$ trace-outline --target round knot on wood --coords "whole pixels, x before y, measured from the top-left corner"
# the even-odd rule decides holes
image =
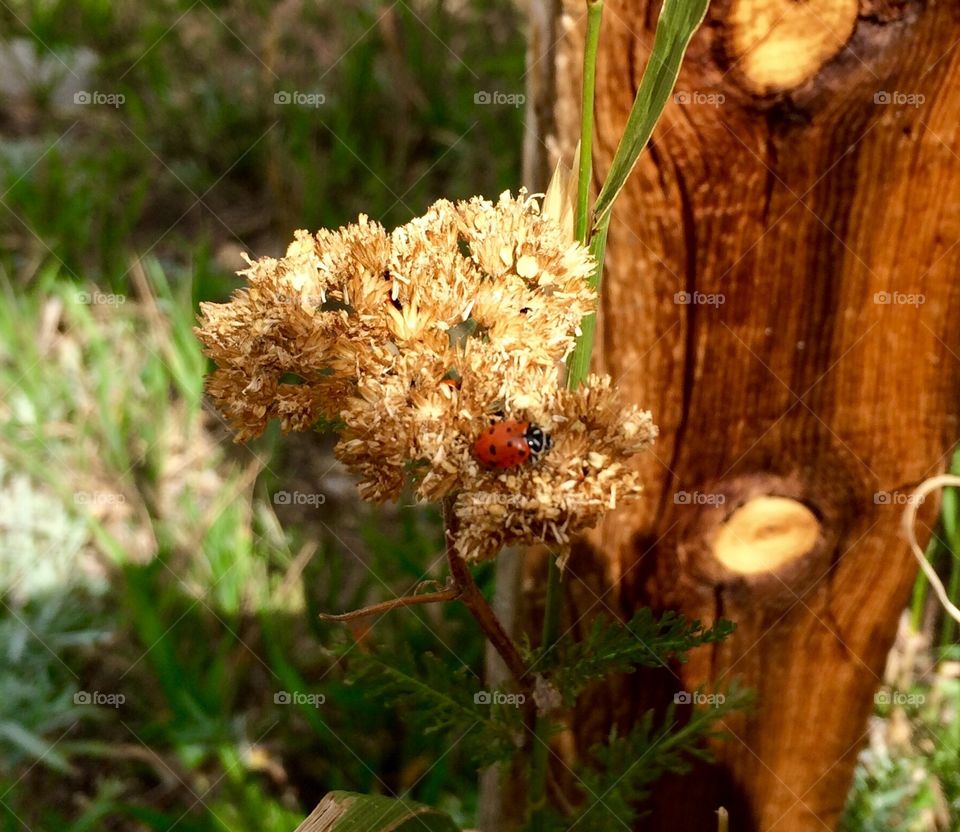
[[[819,520],[807,506],[796,500],[780,496],[759,496],[750,500],[738,508],[716,529],[711,545],[714,556],[731,572],[747,575],[774,571],[812,551],[820,538],[821,528]]]
[[[794,89],[815,76],[825,64],[839,52],[851,37],[857,22],[859,7],[857,0],[770,0],[734,0],[728,20],[727,50],[739,76],[753,92],[763,95]]]

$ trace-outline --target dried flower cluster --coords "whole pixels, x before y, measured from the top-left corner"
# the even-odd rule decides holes
[[[366,217],[337,231],[299,232],[284,258],[250,261],[247,286],[225,304],[204,304],[198,335],[218,367],[207,383],[210,394],[242,441],[260,435],[269,419],[278,418],[285,430],[302,430],[324,419],[340,427],[337,455],[359,478],[363,497],[378,500],[397,497],[408,481],[422,499],[455,498],[459,552],[469,558],[490,557],[506,544],[540,541],[563,546],[572,532],[594,525],[604,511],[641,491],[637,475],[626,463],[657,434],[649,414],[618,403],[607,378],[592,377],[575,393],[564,388],[563,361],[573,348],[580,321],[596,301],[588,280],[594,266],[589,253],[540,210],[540,202],[522,192],[516,198],[505,192],[496,203],[477,198],[455,204],[439,200],[426,214],[389,233]],[[485,469],[472,454],[476,437],[493,422],[505,417],[536,424],[552,435],[553,448],[535,460],[507,470]]]

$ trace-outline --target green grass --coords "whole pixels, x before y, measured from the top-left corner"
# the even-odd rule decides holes
[[[841,827],[844,832],[885,832],[892,829],[914,832],[956,828],[960,822],[960,770],[957,765],[960,748],[960,681],[948,664],[917,682],[907,691],[884,691],[889,699],[878,706],[870,745],[861,755]],[[955,649],[949,658],[954,662],[959,657]]]
[[[275,255],[300,227],[338,226],[364,212],[391,226],[406,220],[440,196],[494,195],[519,184],[522,109],[475,104],[478,91],[522,92],[524,45],[520,12],[507,0],[463,6],[442,2],[341,4],[65,2],[10,2],[0,6],[3,38],[32,46],[46,79],[33,72],[0,121],[0,634],[0,830],[176,829],[185,832],[290,831],[329,788],[404,794],[447,809],[464,825],[472,820],[476,799],[473,772],[435,736],[422,736],[347,680],[336,658],[351,631],[318,622],[316,612],[348,608],[406,592],[427,576],[441,541],[438,517],[406,506],[386,514],[349,503],[315,518],[280,512],[270,496],[294,480],[323,488],[272,433],[249,450],[232,447],[222,421],[203,407],[202,382],[207,365],[191,332],[198,301],[222,297],[236,284],[237,249]],[[462,609],[400,610],[350,650],[408,648],[477,671],[483,646]],[[75,89],[124,97],[121,106],[73,104]],[[323,94],[317,108],[275,102],[277,93]],[[326,697],[323,705],[276,703],[282,692]],[[83,701],[88,693],[125,698],[118,708]],[[315,441],[305,453],[330,453]]]
[[[955,637],[955,622],[942,610],[924,575],[920,572],[914,585],[908,626],[899,638],[913,641],[909,648],[899,643],[893,648],[900,651],[901,674],[912,682],[907,690],[897,691],[884,688],[879,695],[869,747],[861,753],[841,828],[846,832],[877,832],[894,829],[910,832],[960,828],[960,685],[957,672],[960,650]],[[940,517],[933,530],[926,554],[946,585],[948,595],[956,605],[960,591],[960,510],[955,488],[943,490]],[[960,450],[955,450],[948,470],[955,475],[960,469]],[[910,658],[911,665],[904,665],[903,659]]]
[[[420,735],[344,679],[333,650],[349,634],[339,625],[321,625],[314,614],[405,592],[424,577],[440,546],[439,518],[407,507],[396,511],[385,528],[383,514],[356,508],[358,544],[348,549],[333,535],[314,536],[304,527],[281,524],[269,494],[284,478],[278,467],[251,468],[252,453],[220,447],[210,437],[219,422],[204,409],[199,387],[204,361],[190,332],[193,310],[189,285],[173,290],[156,262],[147,262],[136,286],[141,296],[110,305],[84,303],[94,292],[46,271],[29,293],[9,294],[0,314],[0,388],[4,389],[0,450],[10,466],[0,471],[0,506],[4,507],[0,644],[8,671],[0,678],[0,817],[13,829],[22,821],[33,828],[167,828],[184,815],[177,828],[291,830],[328,788],[402,793],[449,808],[465,822],[473,811],[472,775],[437,737]],[[455,666],[481,667],[482,646],[463,609],[403,610],[369,637],[389,650],[433,651]],[[275,701],[283,692],[326,697],[323,703]],[[117,707],[79,700],[85,693],[124,698]],[[252,452],[275,464],[270,438]],[[16,515],[36,518],[13,535]],[[368,558],[369,571],[355,567],[357,548]],[[49,574],[36,574],[35,562],[51,562]]]
[[[26,39],[60,81],[89,92],[123,97],[121,105],[56,103],[55,83],[35,84],[18,104],[26,136],[0,141],[0,236],[7,241],[9,263],[19,268],[52,255],[64,262],[64,272],[122,289],[127,283],[130,251],[150,251],[205,274],[204,294],[217,294],[224,269],[209,258],[224,244],[273,247],[291,238],[294,228],[336,227],[364,212],[391,226],[407,220],[439,196],[461,197],[518,187],[522,109],[506,105],[477,105],[477,92],[522,93],[524,48],[519,11],[507,0],[461,6],[432,0],[388,6],[368,0],[340,4],[196,3],[186,0],[157,4],[60,1],[7,3],[0,11],[7,37]],[[320,106],[275,103],[277,94],[324,96]],[[80,53],[100,56],[88,75],[77,69]]]

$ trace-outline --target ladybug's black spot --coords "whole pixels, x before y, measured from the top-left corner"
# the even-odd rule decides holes
[[[495,444],[491,443],[489,447],[489,452],[491,456],[496,456],[496,452],[497,453]]]
[[[506,429],[506,431],[508,434],[513,433],[513,429],[512,426],[508,426]]]

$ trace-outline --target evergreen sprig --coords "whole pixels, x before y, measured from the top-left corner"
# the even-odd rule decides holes
[[[709,761],[713,758],[706,740],[719,737],[723,732],[716,724],[730,711],[744,707],[750,698],[733,685],[725,695],[709,697],[710,706],[693,708],[685,722],[678,716],[676,705],[670,704],[660,720],[656,719],[653,711],[646,711],[626,736],[620,736],[614,727],[606,741],[592,747],[587,758],[577,772],[580,787],[585,799],[573,818],[554,815],[551,819],[550,829],[575,830],[579,832],[617,832],[632,827],[643,812],[642,803],[649,797],[652,784],[665,775],[689,773],[695,761]],[[707,698],[699,690],[692,699]]]
[[[638,666],[653,667],[666,666],[669,660],[686,662],[688,651],[700,646],[725,640],[735,629],[734,623],[721,619],[708,628],[698,620],[690,620],[670,610],[657,619],[649,608],[643,608],[627,623],[608,616],[599,616],[594,619],[584,637],[578,640],[569,635],[561,640],[538,662],[535,656],[532,664],[542,672],[548,673],[553,684],[563,694],[565,703],[572,705],[580,693],[589,685],[614,673],[632,672]]]
[[[523,713],[515,696],[508,692],[487,688],[465,667],[454,669],[430,653],[422,654],[417,661],[408,649],[387,660],[382,654],[350,653],[350,683],[364,685],[366,695],[379,697],[388,705],[407,709],[413,724],[425,733],[444,732],[478,768],[514,758],[524,737]]]

